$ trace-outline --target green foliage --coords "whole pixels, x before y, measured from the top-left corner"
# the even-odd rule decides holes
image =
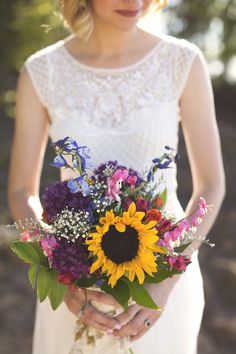
[[[210,62],[212,59],[220,59],[225,65],[222,74],[218,79],[227,80],[227,77],[225,76],[230,59],[236,54],[236,29],[235,25],[236,21],[236,0],[191,0],[185,1],[181,0],[176,2],[169,8],[168,21],[168,28],[170,33],[177,36],[189,39],[192,41],[196,42],[203,51]],[[214,41],[219,49],[215,55],[212,45]]]
[[[78,287],[86,288],[89,287],[93,286],[97,281],[98,280],[96,276],[92,275],[90,278],[86,279],[80,279],[75,282]]]
[[[141,306],[143,306],[151,309],[160,310],[160,309],[155,303],[151,297],[146,289],[136,281],[130,282],[127,278],[123,277],[122,280],[123,278],[125,282],[128,286],[130,290],[130,294],[134,301]]]
[[[155,273],[153,277],[152,277],[148,275],[145,276],[145,282],[148,283],[160,283],[166,279],[172,276],[177,274],[181,274],[183,272],[181,271],[173,270],[171,271],[167,269],[164,269],[160,270],[156,273]]]
[[[62,303],[67,289],[67,286],[61,283],[57,279],[57,272],[49,268],[48,262],[46,257],[43,253],[39,245],[35,242],[27,242],[15,241],[11,246],[11,248],[16,254],[20,259],[29,264],[28,275],[32,287],[37,289],[37,295],[40,302],[44,301],[48,296],[51,303],[52,308],[56,310],[58,306]]]
[[[4,50],[4,56],[1,56],[1,64],[5,70],[10,71],[14,70],[18,71],[27,57],[34,52],[58,40],[65,36],[67,32],[63,27],[62,21],[56,11],[55,1],[51,0],[17,0],[10,2],[5,0],[0,2],[0,17],[1,25],[0,46],[3,53]]]
[[[111,295],[115,298],[117,302],[123,306],[124,310],[127,310],[129,298],[130,298],[130,293],[128,285],[123,281],[123,280],[119,279],[116,284],[114,288],[111,288],[106,281],[104,282],[103,283],[100,288],[107,293]],[[123,279],[125,277],[121,278]]]
[[[11,248],[17,255],[20,259],[28,263],[33,264],[33,263],[40,264],[40,263],[45,264],[46,257],[43,254],[39,246],[36,244],[28,242],[15,241],[11,246]]]

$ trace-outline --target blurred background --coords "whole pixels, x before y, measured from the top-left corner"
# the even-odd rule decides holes
[[[223,154],[227,180],[227,194],[217,221],[208,238],[217,245],[213,249],[202,245],[200,252],[201,267],[205,283],[206,306],[199,341],[199,354],[232,354],[236,352],[236,242],[235,237],[236,215],[236,190],[235,186],[236,176],[236,112],[236,0],[173,0],[161,14],[151,16],[139,25],[154,33],[163,32],[192,41],[201,48],[208,63],[214,89],[217,118],[221,137]],[[9,161],[14,127],[15,93],[18,73],[25,59],[32,53],[68,35],[58,14],[53,0],[1,0],[0,5],[0,158],[0,348],[0,354],[30,354],[34,315],[35,294],[30,287],[27,277],[27,268],[19,262],[9,250],[9,242],[16,237],[15,233],[5,227],[11,220],[6,201],[6,189]],[[184,207],[191,194],[191,177],[183,140],[180,133],[180,157],[178,177],[179,185],[178,195]],[[57,171],[48,166],[51,152],[48,147],[42,177],[41,188],[58,178]]]

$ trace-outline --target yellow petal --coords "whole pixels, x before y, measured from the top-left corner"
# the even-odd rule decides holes
[[[132,282],[134,281],[135,273],[135,271],[133,270],[129,270],[128,275],[129,280]]]
[[[99,220],[100,223],[103,224],[106,222],[106,218],[105,217],[101,217]]]
[[[138,267],[136,267],[135,272],[138,278],[140,284],[142,284],[144,282],[145,276],[145,275],[142,268]]]
[[[115,227],[117,231],[122,233],[126,231],[126,225],[123,225],[125,224],[118,222],[120,223],[116,223],[115,226]]]
[[[141,221],[144,217],[145,215],[145,213],[143,212],[136,212],[135,214],[135,218],[136,218]]]
[[[100,259],[97,259],[92,265],[90,269],[90,273],[94,273],[95,271],[101,267],[102,263]]]
[[[156,252],[164,254],[167,254],[167,250],[164,250],[166,249],[158,245],[154,245],[153,248],[155,253]]]
[[[134,202],[132,202],[129,207],[128,210],[128,212],[131,217],[134,216],[134,215],[136,211],[136,206]]]
[[[156,220],[152,220],[150,221],[146,224],[144,225],[145,227],[145,229],[150,229],[154,227],[157,223],[157,221]]]

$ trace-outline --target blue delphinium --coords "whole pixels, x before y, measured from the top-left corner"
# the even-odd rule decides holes
[[[67,185],[70,190],[71,193],[76,193],[80,191],[82,192],[83,196],[86,196],[90,194],[90,188],[88,184],[84,179],[83,177],[79,177],[68,181]]]

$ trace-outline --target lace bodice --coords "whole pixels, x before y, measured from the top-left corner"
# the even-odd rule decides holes
[[[154,48],[142,59],[126,67],[111,69],[96,68],[85,65],[75,59],[68,51],[63,40],[37,52],[28,58],[25,64],[37,94],[43,104],[47,109],[51,120],[50,133],[52,141],[69,135],[90,147],[93,163],[98,164],[109,159],[117,159],[120,163],[143,171],[150,166],[152,159],[163,151],[163,146],[168,145],[177,148],[178,139],[179,101],[186,83],[192,63],[199,50],[195,45],[185,40],[166,35],[162,35]],[[176,180],[175,169],[172,169],[166,177],[170,193],[176,191]]]

